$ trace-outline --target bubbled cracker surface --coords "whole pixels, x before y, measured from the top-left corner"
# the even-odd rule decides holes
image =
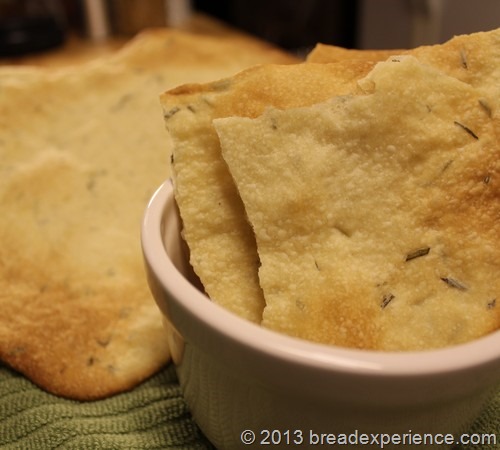
[[[255,118],[271,105],[282,108],[307,105],[325,100],[330,96],[348,92],[355,87],[357,79],[370,71],[372,63],[355,62],[349,65],[325,64],[260,65],[241,72],[233,77],[206,84],[183,85],[167,92],[161,96],[167,129],[173,143],[172,173],[175,187],[175,196],[184,225],[183,234],[190,248],[190,262],[211,299],[243,317],[257,323],[261,323],[264,301],[258,279],[257,272],[260,263],[256,248],[254,235],[247,221],[240,197],[221,154],[218,138],[212,124],[214,118],[238,115]]]
[[[25,375],[41,387],[57,395],[86,400],[104,397],[130,389],[155,372],[170,359],[160,311],[155,304],[147,285],[140,245],[140,224],[147,202],[157,187],[169,176],[170,142],[164,129],[158,95],[166,89],[188,82],[202,82],[226,76],[258,62],[291,60],[289,56],[247,38],[226,39],[167,30],[152,30],[140,35],[116,55],[80,66],[58,70],[6,67],[0,68],[0,359]]]
[[[475,87],[488,94],[492,100],[498,98],[500,93],[500,66],[498,62],[500,58],[500,28],[488,31],[456,36],[442,44],[421,46],[412,49],[376,50],[367,51],[346,49],[330,45],[318,44],[307,57],[307,61],[311,63],[330,63],[335,61],[352,59],[364,61],[384,61],[391,56],[407,54],[414,56],[422,62],[438,68],[448,74]]]
[[[215,120],[224,156],[244,203],[247,215],[255,233],[261,264],[259,275],[266,303],[262,324],[276,330],[315,341],[352,347],[391,350],[410,350],[441,347],[467,341],[499,328],[500,316],[496,300],[500,289],[498,242],[500,236],[498,183],[499,169],[498,147],[491,110],[484,107],[484,93],[409,57],[380,64],[360,84],[358,95],[339,97],[318,106],[281,111],[272,109],[256,119],[231,118]]]

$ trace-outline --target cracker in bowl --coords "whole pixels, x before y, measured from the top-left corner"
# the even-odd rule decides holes
[[[266,302],[262,324],[275,330],[317,342],[357,348],[383,350],[417,350],[444,347],[472,340],[500,328],[500,313],[496,301],[500,293],[500,257],[498,243],[500,236],[499,145],[491,112],[483,106],[484,93],[409,56],[380,62],[367,77],[359,80],[360,92],[338,97],[312,107],[281,110],[271,108],[258,118],[225,118],[214,120],[224,157],[241,196],[247,216],[255,234],[260,261],[259,278]]]
[[[260,65],[241,72],[233,77],[206,84],[193,84],[180,86],[163,94],[161,98],[166,125],[173,144],[171,167],[176,193],[176,199],[183,222],[183,234],[189,246],[191,263],[211,299],[247,319],[257,323],[261,323],[264,301],[257,275],[259,260],[252,231],[246,220],[240,197],[221,154],[218,138],[212,124],[214,118],[233,116],[257,117],[270,105],[282,108],[310,105],[325,100],[331,96],[349,92],[355,88],[357,79],[369,72],[373,63],[353,62],[348,65],[332,64],[322,64]]]
[[[213,127],[213,120],[226,117],[259,117],[269,106],[281,109],[310,106],[336,96],[369,93],[374,87],[373,80],[366,75],[374,68],[376,61],[389,55],[397,61],[399,57],[391,51],[361,53],[345,51],[330,60],[316,59],[310,56],[307,64],[282,66],[266,65],[255,67],[229,78],[205,84],[193,84],[180,86],[163,94],[161,98],[167,128],[173,143],[172,174],[174,180],[176,200],[184,223],[184,237],[190,249],[191,262],[210,298],[245,318],[260,324],[266,304],[258,276],[260,261],[252,228],[248,222],[246,212],[232,174],[222,156],[219,139]],[[465,83],[476,90],[481,107],[494,125],[494,132],[498,133],[498,118],[495,112],[499,85],[499,29],[490,32],[461,36],[441,45],[423,47],[401,52],[414,55],[421,63]],[[279,170],[270,177],[279,179],[282,174]],[[413,252],[425,252],[426,247],[418,247]],[[463,131],[471,131],[465,124]],[[384,301],[390,302],[391,294]],[[393,83],[405,83],[403,79]],[[306,156],[309,148],[302,151]]]
[[[307,57],[307,62],[314,63],[327,63],[350,60],[356,60],[377,62],[386,60],[391,56],[403,55],[407,54],[414,56],[421,62],[433,66],[454,77],[488,93],[491,100],[496,100],[500,94],[500,66],[498,62],[500,58],[500,27],[494,30],[456,36],[442,44],[427,45],[405,50],[352,50],[330,45],[318,44]]]

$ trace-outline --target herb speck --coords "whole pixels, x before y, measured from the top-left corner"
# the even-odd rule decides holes
[[[454,124],[460,127],[475,139],[478,140],[479,138],[471,129],[461,123],[457,121],[454,121]]]
[[[484,100],[482,99],[478,100],[478,101],[480,105],[485,111],[489,118],[493,117],[492,116],[492,112],[491,108],[487,102]]]
[[[405,261],[410,261],[417,258],[424,256],[426,256],[430,251],[430,247],[424,247],[411,252],[406,255]]]
[[[441,280],[451,287],[462,291],[466,291],[467,289],[467,287],[463,284],[455,279],[454,279],[450,277],[441,277]]]
[[[381,306],[382,309],[385,309],[391,302],[395,297],[392,293],[389,293],[384,295],[380,306]]]
[[[178,107],[174,107],[168,111],[164,112],[164,119],[168,120],[169,119],[173,116],[178,112],[180,111],[180,108]]]
[[[464,69],[468,69],[468,64],[467,57],[464,50],[463,49],[460,51],[460,55],[462,66]]]

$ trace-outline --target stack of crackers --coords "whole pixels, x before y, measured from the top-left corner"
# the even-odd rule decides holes
[[[173,143],[171,171],[192,265],[209,297],[240,316],[275,331],[316,342],[353,348],[392,351],[411,351],[445,347],[473,340],[500,329],[500,174],[499,116],[500,80],[500,29],[455,37],[444,44],[407,50],[362,52],[318,44],[304,64],[256,66],[234,76],[210,83],[184,85],[164,93],[161,98],[168,131]]]

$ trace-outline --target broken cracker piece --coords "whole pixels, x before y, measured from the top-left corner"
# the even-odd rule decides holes
[[[272,329],[317,342],[364,349],[389,350],[420,350],[447,346],[468,341],[496,330],[500,327],[500,310],[489,306],[500,293],[500,257],[498,243],[500,237],[499,148],[494,122],[481,105],[482,92],[408,56],[378,64],[360,84],[372,86],[371,91],[339,97],[312,107],[281,110],[272,108],[256,119],[232,117],[214,120],[224,157],[243,201],[246,213],[254,231],[261,263],[259,277],[266,303],[262,324]]]

